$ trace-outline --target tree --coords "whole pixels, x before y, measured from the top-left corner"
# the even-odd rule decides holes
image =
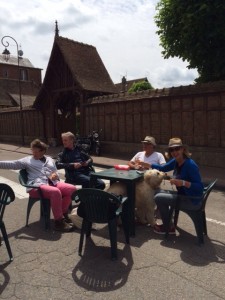
[[[190,69],[195,67],[198,71],[199,77],[194,81],[199,82],[205,82],[221,80],[225,80],[225,1],[223,0],[165,0],[160,0],[156,7],[157,13],[155,17],[155,22],[159,29],[157,32],[160,38],[160,44],[164,49],[162,52],[164,58],[174,57],[178,57],[189,63],[187,67]]]
[[[129,90],[128,89],[128,93],[137,92],[135,91],[140,91],[144,90],[153,89],[152,85],[147,81],[139,81],[141,82],[133,83],[133,84]]]

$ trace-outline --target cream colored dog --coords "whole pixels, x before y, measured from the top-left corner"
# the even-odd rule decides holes
[[[143,180],[136,183],[135,203],[136,209],[136,216],[138,221],[143,224],[149,224],[154,225],[155,223],[154,212],[155,208],[154,195],[155,191],[160,185],[166,174],[154,169],[152,169],[145,172]],[[127,196],[126,184],[120,182],[116,182],[111,185],[106,191],[118,195]]]

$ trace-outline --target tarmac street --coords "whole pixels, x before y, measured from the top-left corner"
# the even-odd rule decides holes
[[[25,227],[25,223],[27,200],[27,194],[19,184],[17,171],[7,170],[0,170],[0,181],[9,184],[15,192],[16,200],[6,208],[4,219],[14,257],[14,261],[10,263],[4,241],[0,248],[0,299],[19,300],[54,299],[58,300],[81,299],[129,299],[157,299],[210,299],[225,299],[225,209],[225,193],[223,189],[216,189],[212,191],[207,202],[206,210],[208,234],[205,238],[205,244],[200,247],[196,245],[197,239],[193,223],[187,215],[180,213],[177,232],[176,236],[170,236],[168,241],[164,240],[163,236],[155,234],[151,227],[136,225],[136,237],[130,239],[130,245],[126,245],[122,228],[118,233],[118,261],[111,261],[107,225],[97,225],[97,230],[93,231],[91,237],[84,242],[84,252],[83,257],[78,257],[79,230],[69,233],[62,233],[53,231],[53,218],[50,231],[45,231],[42,224],[39,220],[40,214],[39,203],[35,204],[31,211],[29,227]],[[8,160],[21,158],[27,154],[29,150],[0,144],[0,160]],[[97,171],[124,160],[108,158],[98,158],[98,164],[95,164]],[[63,171],[59,172],[63,181],[64,176]]]

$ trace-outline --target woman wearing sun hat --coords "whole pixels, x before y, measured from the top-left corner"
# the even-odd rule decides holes
[[[129,167],[132,169],[137,169],[142,170],[149,169],[151,164],[155,163],[160,165],[166,163],[164,156],[160,153],[155,151],[156,146],[156,142],[154,137],[148,136],[147,135],[143,141],[141,141],[143,147],[143,151],[138,152],[128,163]]]
[[[163,165],[155,164],[151,164],[152,169],[157,169],[164,172],[173,171],[173,178],[170,179],[170,183],[176,186],[177,191],[167,191],[161,190],[156,194],[154,198],[161,215],[163,225],[155,224],[154,231],[159,234],[165,234],[165,224],[168,224],[169,212],[169,208],[175,205],[178,198],[180,207],[188,209],[198,209],[201,204],[201,200],[203,193],[203,186],[201,178],[197,164],[190,157],[191,155],[186,146],[183,144],[181,139],[177,137],[169,139],[168,150],[166,156],[170,159],[167,163]],[[175,234],[175,229],[171,226],[168,234]]]

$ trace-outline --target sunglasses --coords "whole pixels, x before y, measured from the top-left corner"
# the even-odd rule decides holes
[[[178,147],[170,148],[169,151],[171,153],[175,151],[179,151],[181,148],[179,145]]]

